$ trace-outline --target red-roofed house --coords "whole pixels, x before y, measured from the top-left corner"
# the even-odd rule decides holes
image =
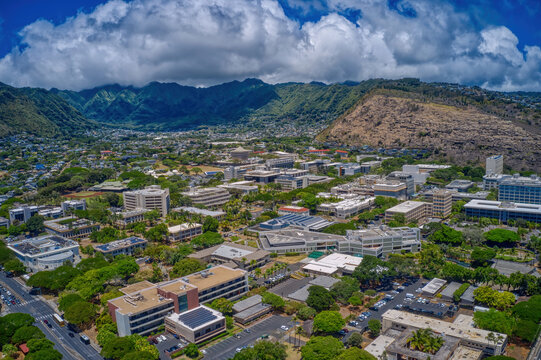
[[[19,345],[19,349],[26,355],[29,351],[29,348],[28,348],[26,343],[22,343],[24,344]]]

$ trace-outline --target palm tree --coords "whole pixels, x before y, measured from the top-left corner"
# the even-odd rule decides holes
[[[412,350],[418,350],[423,351],[425,342],[424,339],[424,329],[420,329],[414,332],[413,332],[411,337],[407,339],[407,342]]]

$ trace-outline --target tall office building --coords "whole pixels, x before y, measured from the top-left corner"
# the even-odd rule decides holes
[[[499,187],[498,201],[506,201],[518,203],[535,204],[541,204],[541,179],[533,174],[531,177],[520,177],[519,174],[514,174],[513,177],[502,180]]]
[[[433,204],[432,209],[434,217],[445,218],[451,214],[452,210],[452,192],[448,190],[441,189],[434,192],[433,195]]]
[[[494,155],[487,158],[486,159],[486,175],[503,174],[503,155]]]
[[[170,198],[169,189],[163,189],[158,185],[153,185],[141,190],[129,191],[123,193],[124,207],[126,210],[145,209],[153,210],[154,209],[158,210],[163,217],[168,214],[170,207]]]

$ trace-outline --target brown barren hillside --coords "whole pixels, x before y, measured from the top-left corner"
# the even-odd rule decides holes
[[[389,148],[422,148],[432,150],[438,154],[462,164],[471,161],[483,161],[487,155],[501,153],[505,155],[507,163],[515,169],[524,169],[541,170],[541,136],[538,129],[526,130],[511,120],[484,113],[472,106],[462,108],[423,101],[418,99],[397,96],[395,92],[386,95],[384,91],[377,91],[366,96],[346,114],[339,118],[319,136],[319,140],[332,141],[349,145],[366,145]]]

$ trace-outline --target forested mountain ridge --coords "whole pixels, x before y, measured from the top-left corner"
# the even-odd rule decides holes
[[[0,136],[5,136],[25,132],[40,136],[51,137],[91,128],[98,125],[94,122],[89,120],[62,98],[47,90],[36,88],[16,88],[0,83]]]

